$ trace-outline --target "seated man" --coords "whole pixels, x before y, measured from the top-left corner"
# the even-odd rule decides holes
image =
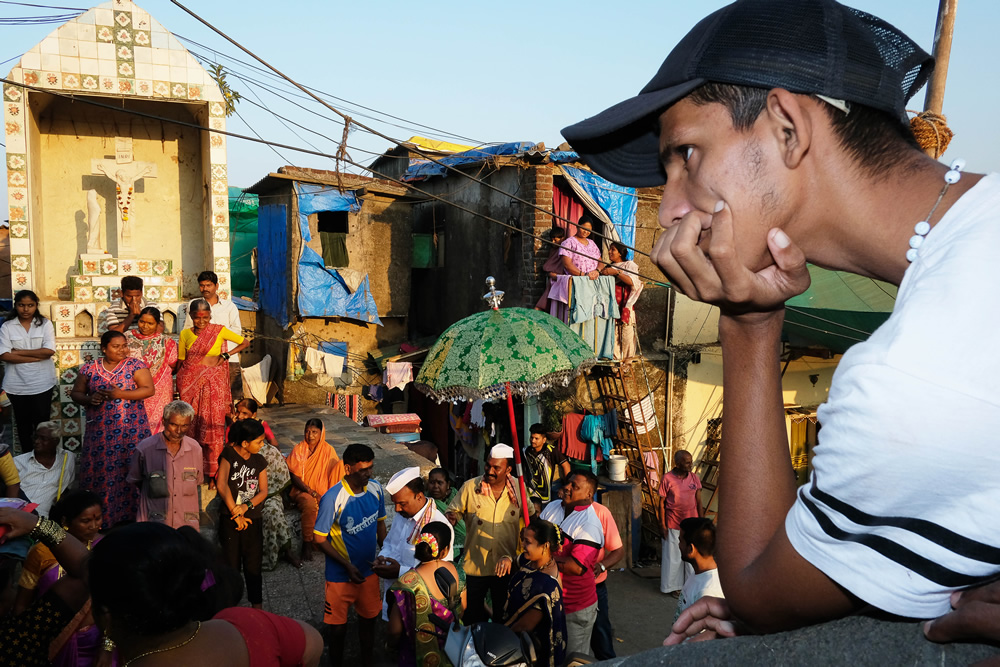
[[[59,427],[56,422],[47,421],[39,424],[35,430],[33,451],[24,453],[14,458],[20,480],[21,490],[31,503],[38,503],[37,512],[40,516],[47,517],[52,504],[70,487],[75,479],[76,454],[64,450],[59,441]]]
[[[719,336],[724,364],[724,427],[718,527],[720,576],[731,612],[758,631],[778,631],[849,615],[868,604],[904,618],[940,618],[924,630],[936,640],[1000,635],[1000,584],[994,582],[1000,572],[1000,537],[994,516],[1000,504],[1000,451],[995,442],[1000,425],[1000,362],[992,355],[955,359],[954,344],[1000,327],[994,292],[1000,272],[992,249],[1000,245],[1000,175],[961,174],[962,160],[948,168],[921,151],[906,120],[906,103],[928,79],[934,60],[889,23],[829,0],[739,0],[700,22],[674,49],[641,94],[562,132],[593,170],[618,184],[648,187],[665,184],[659,214],[663,232],[651,255],[680,293],[720,307]],[[868,340],[854,345],[842,358],[819,418],[823,426],[810,483],[797,490],[791,468],[782,400],[781,345],[785,302],[809,287],[807,261],[835,270],[845,270],[900,286],[892,315]],[[691,620],[724,611],[703,598],[680,617],[674,631],[696,630]],[[962,479],[962,483],[939,494],[942,479]]]

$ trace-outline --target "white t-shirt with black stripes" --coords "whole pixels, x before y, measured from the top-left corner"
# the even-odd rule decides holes
[[[906,617],[931,618],[950,611],[950,593],[994,579],[1000,571],[1000,354],[990,344],[1000,333],[1000,174],[989,174],[966,193],[928,234],[917,258],[905,273],[891,317],[865,342],[853,346],[838,365],[827,401],[817,412],[822,429],[815,452],[813,474],[786,518],[786,531],[792,545],[806,559],[857,597],[883,610]]]

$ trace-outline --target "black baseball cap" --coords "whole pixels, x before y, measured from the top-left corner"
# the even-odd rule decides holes
[[[658,157],[657,119],[662,111],[708,81],[765,88],[783,88],[795,93],[818,95],[875,108],[905,120],[905,103],[924,85],[933,68],[934,59],[894,26],[872,15],[829,0],[739,0],[705,17],[675,46],[651,81],[635,96],[561,131],[565,138],[595,172],[617,184],[638,187],[661,186],[666,180]]]

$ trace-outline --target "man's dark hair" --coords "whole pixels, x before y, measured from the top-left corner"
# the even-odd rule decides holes
[[[425,494],[425,486],[424,479],[418,476],[405,484],[405,488],[409,488],[414,495],[421,494]]]
[[[571,476],[578,476],[584,479],[590,487],[592,497],[597,491],[599,483],[597,476],[588,470],[580,470],[572,472]]]
[[[142,290],[144,285],[142,277],[128,275],[121,278],[120,285],[122,292],[127,291]]]
[[[850,113],[846,113],[824,102],[824,107],[841,146],[867,175],[882,176],[899,165],[906,148],[920,149],[909,126],[886,112],[850,102]],[[765,108],[769,89],[747,86],[710,82],[696,89],[685,98],[700,106],[715,103],[723,105],[730,114],[734,129],[744,133],[751,128]]]
[[[555,238],[564,238],[568,235],[564,228],[556,226],[551,229],[550,234],[550,239]]]
[[[683,519],[680,523],[680,532],[686,542],[694,546],[703,557],[714,556],[716,536],[716,528],[711,519],[700,517]]]
[[[209,281],[218,286],[218,277],[215,272],[206,270],[198,274],[197,282]]]
[[[374,451],[366,445],[359,443],[352,443],[346,448],[343,454],[342,459],[345,465],[354,465],[360,462],[374,461]]]
[[[543,424],[537,423],[530,426],[529,430],[531,435],[537,434],[546,435],[547,431]]]

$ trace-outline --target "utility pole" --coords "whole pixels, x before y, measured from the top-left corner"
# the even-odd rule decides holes
[[[958,0],[940,0],[937,19],[933,50],[933,54],[935,58],[935,67],[926,94],[924,110],[940,115],[942,110],[956,15]]]

